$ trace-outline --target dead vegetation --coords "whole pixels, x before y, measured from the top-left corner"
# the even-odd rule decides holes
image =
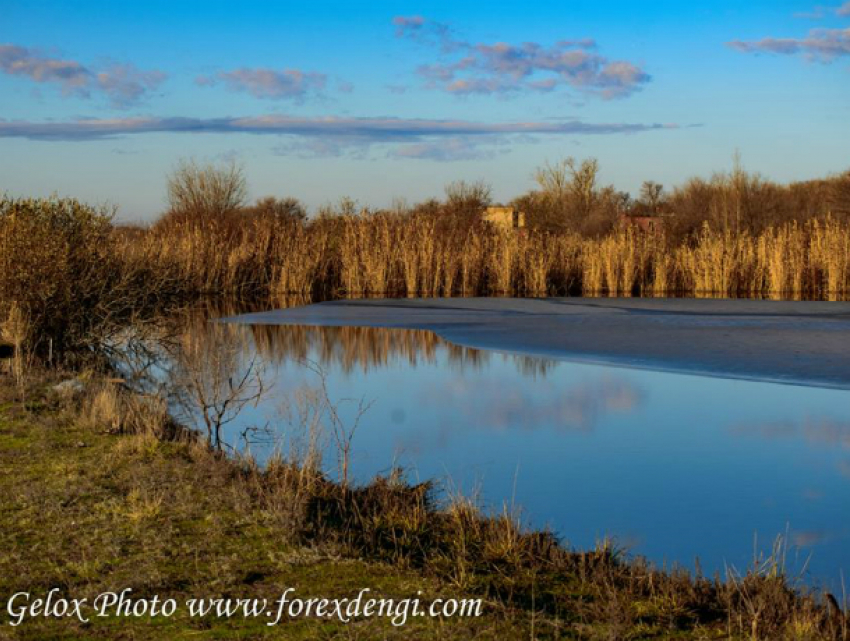
[[[718,232],[706,224],[692,240],[673,247],[663,235],[651,235],[631,229],[620,229],[598,239],[585,239],[568,232],[557,234],[535,231],[520,234],[484,228],[457,234],[441,231],[431,218],[379,213],[347,217],[277,229],[250,224],[237,236],[219,236],[215,226],[192,230],[171,228],[168,236],[154,237],[126,252],[166,273],[171,273],[197,291],[277,298],[289,294],[324,296],[453,296],[498,295],[531,296],[583,294],[630,295],[658,295],[835,299],[850,290],[850,228],[831,218],[766,228],[761,234]]]
[[[440,591],[484,598],[504,630],[525,630],[508,636],[526,636],[532,620],[536,636],[588,638],[663,638],[673,633],[683,638],[804,639],[848,639],[847,618],[834,596],[810,592],[794,583],[777,562],[755,564],[744,573],[713,577],[693,576],[683,570],[662,570],[604,544],[589,551],[572,550],[559,541],[555,533],[527,529],[518,513],[509,508],[490,513],[468,497],[450,495],[430,483],[409,484],[399,469],[362,486],[351,481],[350,464],[358,424],[344,423],[320,375],[316,387],[293,391],[284,414],[287,418],[275,457],[259,467],[246,447],[223,457],[224,426],[266,388],[261,364],[242,357],[243,339],[257,342],[257,358],[281,351],[298,358],[302,335],[274,337],[258,330],[234,337],[235,327],[205,322],[202,330],[170,335],[162,347],[170,356],[175,375],[162,374],[161,386],[141,384],[150,367],[142,357],[157,358],[155,350],[142,353],[134,368],[126,365],[120,378],[93,370],[76,374],[67,394],[54,392],[39,378],[56,375],[35,368],[24,380],[24,403],[11,405],[5,412],[23,410],[24,435],[41,421],[59,415],[76,430],[70,438],[88,463],[108,479],[126,464],[134,469],[120,499],[111,499],[105,514],[133,532],[175,527],[187,501],[201,501],[207,511],[203,518],[229,524],[212,538],[230,550],[245,527],[252,528],[255,546],[286,546],[384,566],[431,583]],[[388,339],[388,330],[338,329],[313,337],[341,362],[358,362],[356,355],[341,353],[335,331],[364,336],[365,361],[375,363],[410,351],[403,334],[374,352],[369,349],[368,331]],[[188,580],[185,569],[152,566],[150,577],[168,575],[169,590]],[[109,545],[93,554],[98,567],[119,567]],[[193,431],[173,421],[168,404],[179,397],[184,399],[182,419]],[[331,477],[324,462],[328,447],[339,456],[337,474]],[[620,279],[623,263],[599,267],[605,278]],[[231,590],[252,590],[239,573],[227,578]],[[98,460],[88,456],[91,443],[114,438],[100,454]],[[193,547],[196,535],[186,534],[179,545]],[[72,518],[58,507],[53,518]],[[157,581],[138,589],[162,589]],[[88,502],[94,489],[79,490]],[[224,508],[209,503],[224,497]],[[51,581],[67,570],[54,569]],[[169,480],[159,478],[163,469],[168,470]]]
[[[441,296],[508,295],[529,296],[578,294],[836,298],[850,289],[850,230],[845,212],[848,176],[786,186],[776,185],[744,170],[737,159],[732,172],[715,174],[710,181],[694,180],[668,195],[658,183],[646,182],[638,200],[598,183],[599,165],[592,159],[579,162],[570,158],[537,170],[538,189],[515,200],[514,205],[528,213],[529,227],[519,232],[483,223],[480,214],[491,201],[491,190],[484,182],[449,184],[444,202],[432,200],[410,207],[400,203],[388,210],[371,210],[346,199],[309,220],[296,201],[267,199],[250,208],[242,205],[245,177],[232,166],[218,168],[183,165],[173,174],[170,184],[191,184],[197,192],[209,185],[205,197],[173,198],[172,209],[148,232],[121,247],[120,253],[171,275],[190,291],[234,294],[276,299],[291,294],[314,296]],[[660,225],[651,234],[623,222],[633,215],[654,216]]]

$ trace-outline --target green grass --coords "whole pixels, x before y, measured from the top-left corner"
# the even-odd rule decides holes
[[[421,638],[496,638],[513,629],[519,636],[524,622],[489,608],[482,621],[417,619],[396,630],[387,620],[367,619],[344,626],[340,623],[301,618],[270,629],[262,619],[190,620],[179,612],[172,618],[93,618],[88,625],[67,619],[30,619],[16,629],[7,625],[6,599],[20,590],[39,596],[56,586],[67,596],[92,598],[102,592],[132,588],[134,597],[158,595],[178,599],[218,596],[276,598],[286,587],[294,587],[300,596],[350,597],[366,586],[379,596],[405,598],[422,591],[424,600],[451,594],[434,579],[386,564],[343,558],[333,546],[293,544],[291,534],[279,528],[274,516],[255,506],[229,466],[211,464],[190,445],[153,442],[134,436],[114,436],[78,425],[68,412],[39,410],[26,413],[6,405],[0,411],[0,563],[0,638],[50,639],[244,639],[276,636],[295,639],[330,638],[343,633],[352,638],[404,638],[408,634]]]

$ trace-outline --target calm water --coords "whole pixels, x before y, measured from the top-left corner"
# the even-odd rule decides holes
[[[458,348],[424,331],[348,328],[253,327],[249,349],[268,359],[275,386],[260,407],[247,411],[230,430],[231,440],[247,425],[268,425],[279,444],[298,432],[285,419],[281,406],[298,391],[317,387],[320,377],[303,364],[305,357],[325,370],[329,396],[338,403],[343,421],[353,422],[359,399],[372,403],[353,439],[352,471],[361,482],[398,464],[406,469],[411,479],[435,479],[468,493],[479,490],[482,505],[499,508],[505,501],[520,506],[529,525],[551,527],[569,544],[583,549],[608,536],[630,551],[661,563],[677,563],[692,567],[697,556],[706,573],[729,566],[744,570],[756,550],[768,552],[776,535],[788,535],[787,566],[791,572],[805,571],[805,581],[840,590],[840,571],[850,572],[850,392],[845,391],[674,374],[533,358]],[[262,438],[250,448],[262,460],[274,446]],[[336,460],[330,450],[325,463],[334,470]]]

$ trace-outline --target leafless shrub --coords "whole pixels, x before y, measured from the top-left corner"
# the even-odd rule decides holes
[[[172,221],[191,221],[198,223],[220,220],[236,211],[245,204],[247,197],[247,183],[242,168],[234,162],[219,165],[213,164],[199,165],[193,160],[184,160],[179,163],[167,180],[168,198]]]
[[[492,187],[484,181],[480,180],[473,182],[469,182],[462,180],[449,183],[445,188],[445,193],[447,202],[450,206],[459,208],[468,207],[474,207],[483,208],[490,204],[492,196]]]
[[[28,325],[26,347],[35,355],[52,364],[75,357],[83,358],[97,352],[106,338],[119,331],[134,317],[155,308],[168,299],[167,284],[151,266],[127,260],[116,250],[111,209],[91,207],[73,199],[2,199],[0,203],[0,315],[15,308]]]
[[[306,221],[307,213],[305,207],[295,198],[289,197],[279,199],[271,196],[257,200],[253,206],[245,207],[241,210],[242,215],[250,218],[267,220],[285,224],[300,224]]]
[[[210,449],[221,451],[226,444],[222,437],[222,429],[235,420],[246,407],[258,404],[267,391],[266,364],[257,353],[246,357],[246,345],[244,335],[235,328],[219,323],[210,323],[204,328],[197,328],[184,334],[174,355],[175,363],[172,373],[172,385],[183,421],[201,428],[205,432]]]
[[[332,400],[327,384],[327,373],[318,363],[308,360],[302,360],[302,364],[319,378],[318,392],[319,410],[328,420],[327,430],[336,448],[338,467],[338,478],[343,488],[349,488],[350,474],[351,457],[354,438],[360,426],[362,419],[374,403],[363,400],[343,399]],[[348,422],[341,417],[340,410],[340,405],[356,402],[356,412],[352,421]]]

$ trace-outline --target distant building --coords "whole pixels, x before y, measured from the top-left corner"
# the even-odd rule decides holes
[[[492,206],[486,208],[481,219],[503,229],[521,229],[525,227],[525,214],[512,207]]]

